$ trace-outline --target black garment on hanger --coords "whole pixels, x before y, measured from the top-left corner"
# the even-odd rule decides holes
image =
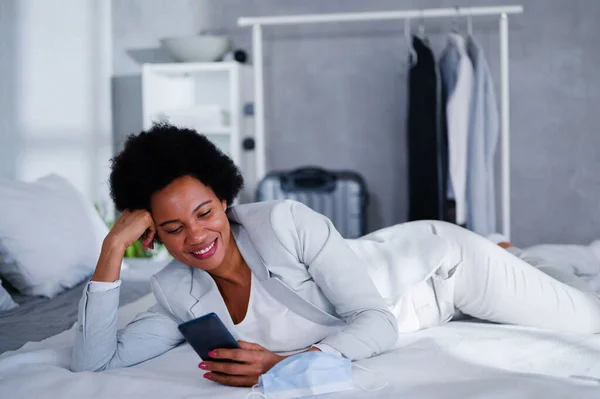
[[[417,59],[412,61],[409,73],[408,129],[409,197],[409,220],[435,219],[440,220],[446,220],[446,198],[448,166],[448,158],[447,139],[443,135],[444,130],[441,125],[441,86],[435,58],[430,48],[419,38],[413,35],[413,48]]]

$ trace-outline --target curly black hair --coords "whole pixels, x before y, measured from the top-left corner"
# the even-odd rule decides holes
[[[228,205],[232,203],[243,187],[243,178],[239,170],[232,160],[215,146],[207,137],[191,129],[178,127],[163,122],[154,124],[149,130],[128,137],[123,150],[111,160],[110,188],[111,196],[118,211],[142,209],[150,210],[150,198],[152,194],[164,188],[177,179],[184,176],[192,176],[211,188],[220,200],[225,200]]]

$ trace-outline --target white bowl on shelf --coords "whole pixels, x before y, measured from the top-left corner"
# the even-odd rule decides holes
[[[212,62],[220,60],[231,48],[231,43],[230,39],[224,36],[204,35],[192,35],[188,36],[167,37],[160,40],[162,47],[176,60],[182,62]]]

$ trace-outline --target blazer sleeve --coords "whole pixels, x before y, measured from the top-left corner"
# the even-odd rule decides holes
[[[72,356],[71,371],[99,371],[107,369],[131,366],[156,357],[179,345],[184,339],[177,327],[179,323],[171,317],[166,300],[154,275],[151,281],[152,289],[157,300],[157,304],[145,312],[138,314],[135,319],[124,328],[118,331],[116,327],[120,287],[114,288],[107,291],[89,292],[87,285],[79,305],[78,324]]]
[[[346,324],[339,332],[324,339],[320,343],[328,345],[342,353],[346,357],[352,360],[357,360],[374,356],[392,347],[398,339],[398,330],[395,317],[387,308],[384,301],[371,279],[365,266],[345,241],[329,219],[298,202],[287,201],[290,210],[291,224],[282,223],[283,226],[292,226],[286,233],[293,234],[299,261],[305,265],[311,276]]]

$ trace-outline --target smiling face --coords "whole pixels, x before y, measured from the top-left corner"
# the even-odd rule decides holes
[[[235,245],[231,238],[230,225],[225,212],[226,202],[218,199],[213,190],[197,179],[190,176],[184,176],[174,181],[163,189],[153,194],[150,201],[151,213],[156,225],[158,236],[172,256],[176,259],[187,265],[208,271],[213,270],[221,265],[231,254]]]

